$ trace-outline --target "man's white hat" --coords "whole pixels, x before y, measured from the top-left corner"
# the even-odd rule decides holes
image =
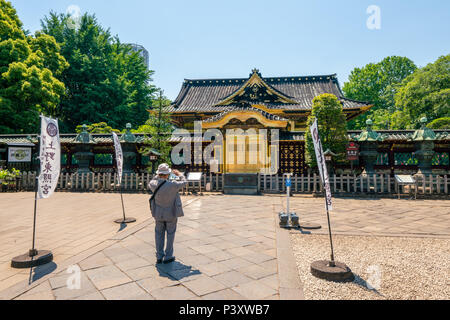
[[[167,175],[171,173],[171,170],[168,164],[164,163],[159,165],[156,173],[159,174]]]

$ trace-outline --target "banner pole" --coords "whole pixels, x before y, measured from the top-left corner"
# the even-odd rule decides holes
[[[136,221],[136,219],[131,217],[126,218],[125,209],[124,210],[123,191],[123,185],[122,181],[123,175],[123,154],[122,149],[119,138],[115,132],[112,132],[112,135],[114,144],[116,159],[116,169],[117,175],[119,182],[120,193],[122,209],[123,214],[123,218],[114,220],[114,222],[120,224],[124,224],[131,223]],[[124,176],[128,177],[128,173]],[[116,185],[116,181],[114,181],[114,185]]]
[[[332,237],[331,226],[329,214],[328,201],[327,201],[325,185],[325,179],[324,174],[322,178],[322,183],[325,201],[326,205],[327,217],[328,226],[330,243],[331,249],[331,258],[330,265],[331,267],[335,267],[334,255],[334,251]],[[321,139],[319,139],[320,146],[320,150],[323,150]],[[324,163],[321,163],[322,168],[322,172],[326,172],[324,170]]]
[[[311,265],[310,273],[314,276],[323,279],[333,281],[353,281],[354,276],[350,268],[341,262],[336,262],[334,259],[334,250],[332,236],[330,217],[329,212],[330,208],[328,204],[328,194],[331,198],[331,191],[329,185],[329,178],[327,169],[325,165],[325,161],[323,153],[322,143],[319,135],[318,128],[317,119],[316,119],[310,129],[313,139],[315,135],[315,148],[317,164],[322,176],[321,178],[325,199],[329,236],[331,251],[331,261],[323,260],[314,261]],[[318,140],[317,147],[316,149],[316,140]]]
[[[33,219],[33,227],[32,244],[32,248],[26,253],[12,258],[11,263],[11,267],[16,268],[30,268],[41,265],[49,263],[53,260],[53,255],[51,251],[47,250],[37,250],[35,247],[36,229],[37,207],[37,198],[39,186],[39,178],[41,163],[41,144],[39,141],[38,146],[38,157],[39,163],[37,171],[36,169],[35,190],[34,210]],[[41,123],[41,135],[42,133],[42,121]],[[37,137],[40,139],[40,136]]]
[[[123,215],[123,220],[125,221],[126,219],[124,205],[122,192],[123,188],[123,186],[121,182],[120,191],[121,201],[122,205]]]
[[[328,206],[327,202],[326,204],[327,218],[329,231],[329,235],[331,250],[331,257],[330,266],[334,267],[335,266],[334,255],[334,251],[332,237],[331,227],[329,213]]]
[[[32,257],[37,255],[37,251],[35,248],[35,239],[36,221],[37,202],[38,180],[38,176],[36,176],[35,183],[35,191],[34,208],[33,227],[32,246],[32,248],[29,252],[29,256]]]

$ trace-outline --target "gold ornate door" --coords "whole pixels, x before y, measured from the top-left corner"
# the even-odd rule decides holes
[[[224,168],[225,173],[256,173],[260,172],[262,168],[266,168],[268,164],[270,155],[267,138],[263,135],[259,135],[257,130],[251,129],[244,134],[230,135],[225,137]]]

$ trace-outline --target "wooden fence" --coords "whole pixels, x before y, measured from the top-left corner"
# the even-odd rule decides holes
[[[330,178],[331,192],[335,194],[356,193],[363,194],[392,194],[397,193],[398,187],[393,177],[387,174],[361,175],[332,175]],[[90,173],[78,174],[65,173],[60,175],[56,191],[79,192],[119,192],[121,187],[118,183],[117,175],[112,173]],[[416,175],[417,189],[417,194],[438,194],[445,195],[449,194],[450,180],[447,175],[432,175],[428,176]],[[203,174],[200,182],[189,182],[182,192],[222,192],[224,184],[224,174]],[[322,193],[322,187],[319,175],[314,174],[310,175],[292,175],[291,180],[291,189],[293,193]],[[148,173],[124,174],[122,180],[122,192],[147,193],[147,186],[153,175]],[[258,182],[262,193],[286,193],[285,177],[281,175],[258,175]],[[30,191],[34,190],[35,180],[35,173],[29,172],[22,172],[16,183],[16,190],[23,190]],[[401,186],[402,190],[409,187]]]

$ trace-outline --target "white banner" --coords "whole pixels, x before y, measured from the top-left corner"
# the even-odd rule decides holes
[[[47,198],[53,193],[57,185],[60,172],[60,154],[61,150],[60,147],[59,128],[57,120],[41,116],[40,154],[39,152],[40,164],[40,174],[38,180],[38,199]]]
[[[118,178],[119,178],[119,184],[121,184],[122,177],[123,163],[123,155],[121,145],[118,137],[116,133],[114,131],[113,134],[112,132],[115,149],[116,159]]]
[[[328,210],[332,210],[332,199],[329,178],[326,165],[325,159],[319,134],[318,127],[317,119],[315,119],[314,123],[311,125],[310,130],[311,133],[315,151],[317,163],[325,191],[326,199],[326,205]]]
[[[32,152],[31,148],[19,147],[9,147],[8,152],[8,162],[31,162],[31,156]]]

